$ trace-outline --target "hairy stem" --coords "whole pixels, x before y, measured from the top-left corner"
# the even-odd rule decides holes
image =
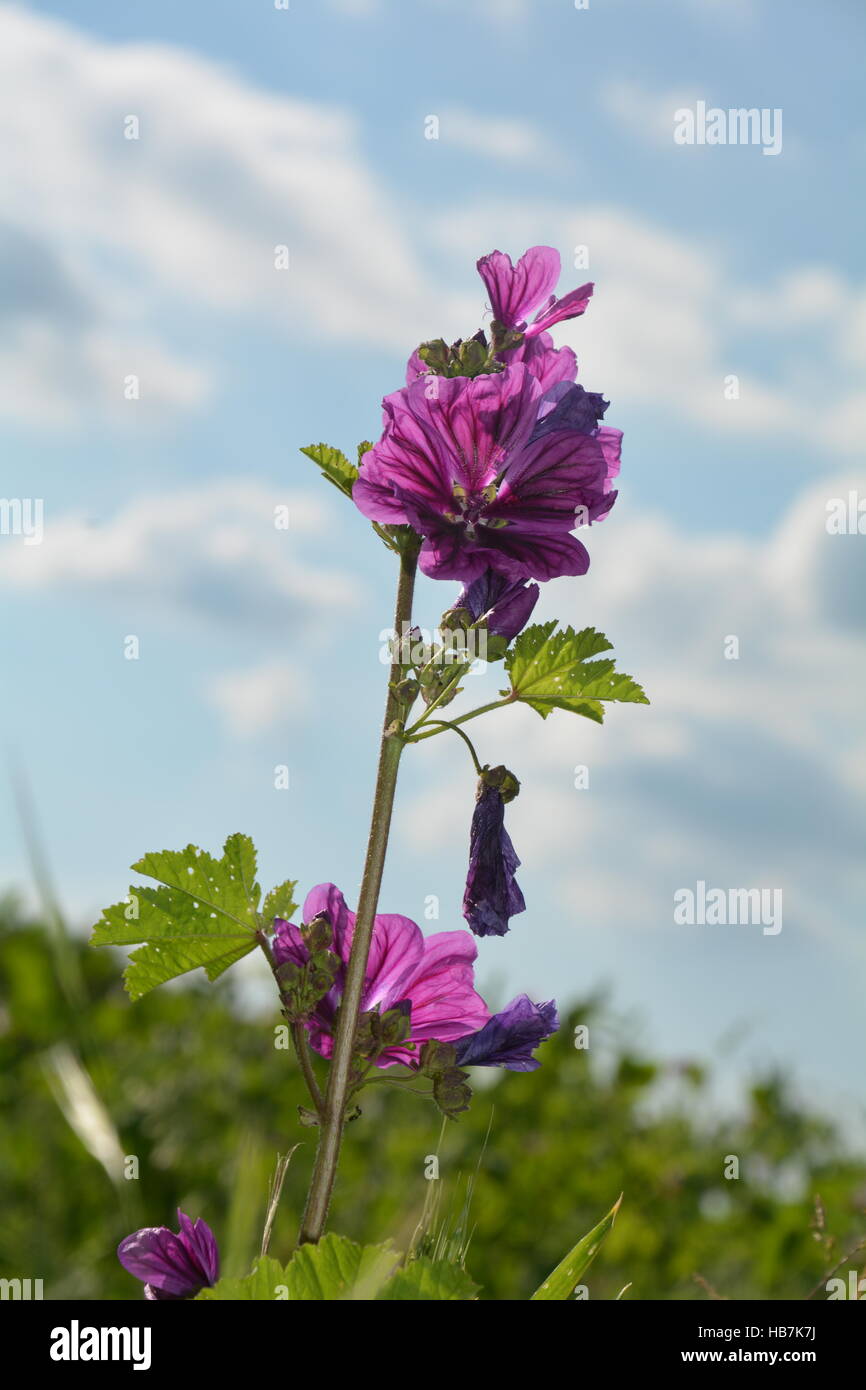
[[[299,1238],[302,1243],[318,1241],[323,1233],[336,1174],[350,1082],[352,1055],[390,828],[398,769],[403,744],[402,731],[397,724],[402,706],[393,689],[401,679],[400,638],[411,618],[417,558],[417,544],[402,553],[394,622],[396,639],[390,673],[370,828],[355,927],[334,1038],[334,1052],[325,1096],[315,1163]]]
[[[291,1028],[291,1034],[297,1058],[316,1112],[321,1118],[324,1108],[324,1100],[316,1079],[312,1064],[309,1047],[306,1028],[302,1023],[292,1023]]]

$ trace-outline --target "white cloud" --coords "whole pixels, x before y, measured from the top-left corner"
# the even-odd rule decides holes
[[[50,508],[45,510],[43,543],[29,546],[8,537],[0,550],[0,584],[23,591],[86,595],[110,602],[155,607],[171,615],[193,614],[212,620],[283,631],[292,620],[313,621],[324,612],[354,607],[360,595],[356,578],[320,562],[322,536],[335,524],[331,508],[313,494],[273,491],[244,479],[140,497],[128,503],[113,518],[98,522],[82,514],[51,515]],[[287,507],[288,529],[278,529],[274,521],[277,508]]]
[[[277,661],[264,664],[252,669],[224,673],[214,678],[208,686],[207,695],[211,703],[221,714],[230,732],[240,738],[252,737],[283,722],[289,717],[305,710],[307,705],[303,683],[296,669],[285,662]]]
[[[405,348],[431,332],[472,332],[484,299],[449,293],[442,273],[430,284],[430,235],[451,246],[464,284],[467,246],[520,248],[544,237],[560,247],[588,244],[599,296],[590,334],[582,324],[562,327],[558,336],[580,347],[584,370],[626,402],[740,436],[807,441],[832,467],[835,453],[859,450],[866,414],[858,374],[866,353],[866,296],[825,267],[805,264],[770,284],[750,285],[728,274],[723,251],[614,207],[489,201],[424,217],[391,198],[363,159],[355,122],[339,109],[259,91],[217,64],[165,45],[105,43],[51,19],[6,6],[0,76],[6,90],[0,125],[6,156],[4,203],[8,219],[5,264],[17,287],[0,330],[0,408],[40,423],[68,424],[94,407],[117,422],[151,419],[150,407],[195,405],[208,395],[212,373],[171,346],[172,322],[196,308],[266,318],[307,337]],[[510,161],[554,157],[536,125],[457,110],[444,114],[442,135]],[[608,103],[650,132],[652,95],[620,79],[607,88]],[[141,377],[141,402],[123,400],[122,382],[130,373]],[[274,247],[289,247],[290,270],[274,269]],[[132,115],[139,121],[139,140],[124,139],[124,122]],[[725,379],[739,376],[739,399],[725,399]],[[775,368],[755,369],[754,339]]]
[[[604,728],[557,711],[544,723],[529,709],[514,708],[467,725],[483,760],[507,763],[524,782],[507,818],[518,852],[538,877],[552,878],[559,902],[596,930],[670,927],[673,890],[699,879],[726,886],[780,885],[789,930],[812,932],[863,961],[866,949],[855,907],[862,889],[860,833],[866,799],[866,743],[862,728],[862,691],[866,676],[863,614],[856,601],[866,579],[864,536],[827,534],[827,502],[846,495],[857,479],[838,476],[804,491],[767,542],[734,535],[692,536],[660,519],[617,516],[591,530],[592,568],[585,578],[546,585],[536,616],[599,626],[614,643],[619,665],[644,683],[652,705],[610,708]],[[403,834],[428,855],[437,844],[464,845],[468,826],[454,815],[454,786],[471,783],[464,750],[443,734],[427,769],[439,783],[402,816]],[[486,702],[502,684],[500,667],[473,683],[466,708]],[[589,767],[589,790],[574,789],[576,766]],[[739,640],[739,659],[726,659],[723,646],[730,635]]]
[[[382,0],[328,0],[329,6],[338,13],[350,18],[365,19],[377,17],[382,14],[383,10]]]
[[[19,412],[67,419],[75,390],[112,405],[117,383],[145,355],[151,398],[180,402],[201,399],[206,381],[160,341],[182,306],[215,306],[224,311],[262,315],[309,337],[404,346],[422,337],[443,307],[442,295],[428,284],[399,216],[360,153],[356,124],[347,114],[323,104],[268,94],[245,83],[226,68],[178,49],[149,43],[111,44],[15,6],[2,6],[4,40],[0,55],[0,140],[4,149],[4,215],[19,253],[18,275],[29,276],[36,301],[14,305],[11,337],[0,350],[7,368],[24,346],[30,357],[16,379]],[[277,246],[289,247],[290,269],[274,268]],[[124,138],[131,117],[138,123],[137,139]]]
[[[488,158],[515,165],[526,164],[534,168],[555,166],[563,158],[541,129],[532,122],[512,116],[492,116],[460,107],[449,107],[439,113],[440,123],[439,139],[444,144],[451,144]]]
[[[461,257],[467,244],[517,249],[543,238],[562,248],[588,247],[589,268],[572,269],[564,254],[563,287],[584,279],[596,280],[596,295],[589,317],[557,328],[557,342],[569,342],[579,354],[582,381],[615,393],[617,405],[632,404],[696,422],[710,430],[807,442],[825,469],[837,467],[837,452],[860,454],[866,401],[855,364],[866,340],[864,292],[825,268],[805,266],[759,288],[731,280],[724,251],[610,206],[567,207],[555,202],[531,206],[491,200],[439,219],[436,228],[440,242]],[[773,380],[753,365],[758,340],[762,358],[774,363]],[[730,375],[738,377],[739,397],[728,400],[725,386]],[[788,331],[793,324],[805,328],[802,338]]]
[[[631,136],[651,145],[676,150],[673,137],[675,112],[680,108],[693,107],[696,99],[702,93],[683,88],[661,93],[649,89],[633,79],[617,77],[604,82],[600,91],[600,103],[602,110],[628,131]]]

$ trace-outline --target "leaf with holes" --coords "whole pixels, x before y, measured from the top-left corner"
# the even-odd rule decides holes
[[[558,631],[556,619],[546,623],[530,627],[518,636],[506,657],[506,667],[512,683],[510,694],[533,708],[545,719],[554,708],[564,709],[602,723],[604,716],[603,702],[616,701],[649,704],[644,691],[629,675],[616,671],[613,658],[591,659],[611,649],[612,645],[605,635],[590,627],[576,633],[570,626]]]
[[[202,966],[211,981],[255,948],[261,890],[256,880],[256,853],[251,838],[236,833],[227,838],[220,860],[189,844],[183,851],[163,851],[145,855],[132,869],[158,881],[161,887],[132,886],[127,900],[106,909],[90,940],[94,946],[146,943],[132,955],[123,979],[133,1000],[162,983]]]
[[[262,906],[262,915],[265,925],[269,927],[274,918],[290,920],[297,908],[293,895],[297,885],[296,881],[289,880],[271,890],[267,895]]]

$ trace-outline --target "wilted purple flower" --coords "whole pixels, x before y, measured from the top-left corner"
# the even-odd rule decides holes
[[[409,1031],[406,1041],[384,1050],[376,1060],[376,1066],[417,1065],[420,1044],[430,1039],[451,1042],[482,1026],[491,1017],[488,1008],[474,987],[474,962],[478,950],[470,934],[462,930],[436,933],[425,938],[419,927],[409,919],[395,914],[377,914],[361,1003],[361,1013],[378,1009],[381,1015],[408,1005]],[[332,950],[343,963],[332,986],[305,1024],[313,1047],[323,1056],[332,1056],[335,1015],[341,998],[354,931],[355,914],[349,911],[342,893],[332,884],[322,884],[308,893],[303,910],[305,923],[324,915],[332,928]],[[277,965],[289,961],[302,966],[309,960],[309,950],[298,927],[276,918],[272,951]]]
[[[383,438],[364,456],[352,496],[367,517],[384,524],[407,523],[424,537],[419,567],[431,577],[471,582],[492,568],[512,581],[584,574],[590,562],[586,548],[570,533],[574,527],[606,516],[616,497],[608,485],[614,466],[612,442],[595,427],[585,433],[566,417],[558,428],[546,424],[549,415],[565,408],[558,397],[547,398],[538,380],[520,362],[500,372],[472,378],[425,376],[385,398]]]
[[[537,584],[526,585],[522,580],[514,582],[493,570],[489,569],[478,578],[464,588],[453,605],[453,610],[464,610],[470,614],[472,624],[484,619],[487,633],[500,636],[509,641],[521,631],[528,621],[539,597],[540,591]]]
[[[491,1066],[526,1072],[538,1069],[540,1062],[532,1056],[533,1049],[556,1031],[559,1025],[555,1001],[536,1005],[524,994],[514,999],[503,1011],[493,1016],[483,1028],[456,1043],[456,1066]]]
[[[479,780],[477,798],[470,831],[470,859],[463,903],[463,915],[471,929],[477,936],[502,935],[509,931],[509,918],[525,910],[525,901],[514,875],[520,863],[504,824],[504,805],[519,791],[519,782],[502,766],[484,770]]]
[[[213,1286],[219,1278],[219,1253],[215,1237],[206,1222],[200,1218],[194,1222],[178,1208],[179,1231],[176,1235],[167,1227],[143,1228],[126,1237],[118,1246],[117,1255],[123,1267],[145,1284],[145,1297],[150,1300],[177,1300],[193,1298],[202,1288]]]

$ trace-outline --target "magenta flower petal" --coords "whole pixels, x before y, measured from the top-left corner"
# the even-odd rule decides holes
[[[601,426],[598,431],[597,438],[606,462],[605,492],[609,492],[612,487],[612,480],[619,475],[621,463],[621,448],[623,431],[607,426]]]
[[[424,959],[425,939],[419,927],[408,918],[394,914],[378,914],[371,944],[362,1008],[367,1011],[379,1004],[384,1011],[410,996],[402,983],[408,974]]]
[[[500,373],[473,379],[424,377],[386,399],[386,430],[378,444],[364,456],[353,496],[360,509],[374,520],[400,521],[412,525],[424,539],[418,563],[428,576],[473,582],[491,568],[513,581],[584,573],[589,561],[584,547],[568,534],[576,526],[599,519],[610,509],[616,496],[605,485],[610,473],[610,439],[599,440],[592,403],[601,399],[572,384],[556,396],[543,395],[540,384],[521,362]]]
[[[417,1066],[420,1043],[434,1037],[446,1042],[478,1029],[490,1016],[486,1004],[474,988],[473,967],[477,949],[470,933],[463,931],[438,933],[426,939],[417,924],[400,914],[376,914],[361,1006],[364,1012],[377,1008],[381,1014],[407,1003],[410,1029],[406,1043],[387,1049],[377,1060],[376,1065],[383,1068],[399,1063]],[[345,965],[349,960],[356,918],[333,883],[312,889],[304,904],[305,921],[319,914],[326,915],[334,929],[334,949]],[[313,1047],[325,1057],[332,1056],[334,1017],[340,1001],[346,969],[340,971],[334,985],[305,1024]],[[303,965],[310,957],[299,928],[277,918],[271,950],[278,965],[287,960]]]
[[[178,1209],[179,1233],[175,1234],[166,1227],[142,1228],[124,1239],[118,1247],[117,1253],[122,1266],[146,1285],[146,1296],[151,1299],[182,1299],[194,1297],[202,1288],[214,1285],[219,1277],[219,1254],[216,1241],[207,1223],[200,1219],[194,1222]]]
[[[509,255],[497,250],[482,257],[477,263],[477,268],[488,291],[493,318],[511,329],[527,320],[535,309],[551,297],[560,275],[561,263],[559,254],[554,248],[543,246],[529,248],[514,266]]]
[[[574,383],[578,368],[576,355],[570,347],[555,348],[550,334],[545,332],[527,338],[515,348],[502,353],[500,358],[510,366],[521,362],[538,382],[543,392],[558,382]]]
[[[559,322],[579,316],[585,312],[593,293],[594,287],[592,283],[588,283],[558,299],[551,296],[550,300],[539,312],[525,330],[525,337],[530,338],[545,331]]]

